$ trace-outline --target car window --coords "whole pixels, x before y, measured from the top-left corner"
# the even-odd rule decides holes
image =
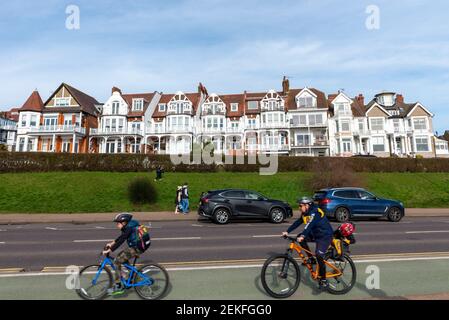
[[[245,197],[246,199],[257,200],[260,196],[259,194],[252,192],[245,192]]]
[[[374,195],[368,192],[364,191],[359,191],[359,195],[361,199],[365,200],[371,198],[375,197],[374,196]]]
[[[314,200],[319,199],[321,199],[325,197],[327,193],[328,192],[322,191],[318,191],[317,193],[316,191],[313,197]]]
[[[244,198],[244,193],[241,191],[230,191],[226,192],[222,194],[224,197],[231,198]]]
[[[349,190],[345,190],[343,191],[336,191],[334,194],[334,196],[348,199],[356,199],[360,197],[356,191]]]

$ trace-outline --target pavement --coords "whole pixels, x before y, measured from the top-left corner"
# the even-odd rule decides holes
[[[117,213],[72,213],[70,214],[62,213],[42,214],[18,213],[0,214],[0,225],[19,224],[48,223],[87,223],[110,222]],[[174,212],[137,212],[133,213],[137,220],[148,221],[194,221],[200,218],[196,211],[192,211],[186,215],[182,214],[174,214]],[[406,217],[449,217],[449,208],[408,208],[405,212]],[[295,212],[294,216],[298,216],[299,212]]]

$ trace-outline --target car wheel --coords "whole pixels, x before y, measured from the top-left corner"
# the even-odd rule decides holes
[[[388,220],[392,222],[398,222],[403,218],[403,214],[401,210],[400,209],[396,207],[393,207],[389,209],[387,216]]]
[[[348,209],[343,207],[341,207],[337,209],[335,213],[335,217],[338,222],[340,222],[340,223],[349,221],[350,218],[350,214]]]
[[[214,221],[218,224],[226,224],[228,223],[230,218],[230,214],[228,210],[223,208],[220,208],[216,210],[214,214]]]
[[[273,208],[270,212],[270,216],[269,214],[270,220],[273,224],[274,223],[278,224],[283,222],[285,218],[285,216],[284,211],[280,208]]]

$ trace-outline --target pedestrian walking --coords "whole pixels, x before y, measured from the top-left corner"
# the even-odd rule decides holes
[[[163,168],[160,166],[159,165],[156,169],[156,177],[155,181],[163,180],[162,179]]]
[[[181,199],[182,193],[182,186],[178,186],[177,188],[175,202],[176,207],[175,210],[175,214],[180,214],[178,213],[183,212],[182,207],[182,197]]]
[[[183,187],[182,185],[181,201],[181,205],[183,214],[188,214],[189,212],[189,198],[188,183],[184,183]]]

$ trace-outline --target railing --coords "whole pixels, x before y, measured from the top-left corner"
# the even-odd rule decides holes
[[[226,133],[242,133],[243,130],[239,128],[233,127],[229,127],[227,128],[226,129]]]
[[[352,112],[348,110],[339,110],[335,112],[335,114],[337,117],[340,116],[352,116]]]
[[[297,143],[292,146],[294,147],[307,147],[307,148],[311,147],[328,146],[329,144],[329,140],[325,139],[327,140],[316,140],[312,143]]]
[[[259,150],[264,151],[288,151],[290,149],[289,146],[290,145],[261,145],[259,149]]]
[[[184,126],[180,127],[176,126],[176,127],[167,128],[166,132],[171,133],[188,132],[192,132],[193,131],[191,127],[188,127]]]
[[[262,112],[279,111],[284,112],[285,110],[286,109],[282,106],[272,107],[262,106],[261,109]]]
[[[0,130],[11,131],[16,131],[17,129],[17,125],[13,126],[15,125],[2,125],[1,127],[0,125]]]
[[[219,115],[224,116],[226,114],[225,110],[218,110],[214,111],[210,110],[205,110],[202,112],[202,116],[215,115]]]
[[[327,127],[327,123],[324,122],[320,123],[310,124],[306,123],[302,123],[290,121],[290,127],[293,128],[300,127],[304,128],[311,127]]]
[[[193,111],[191,110],[185,110],[181,112],[179,112],[176,110],[168,110],[167,113],[167,115],[192,115],[193,113]]]
[[[109,128],[103,128],[97,129],[95,128],[90,130],[91,135],[122,135],[126,134],[133,135],[143,135],[143,130],[134,128],[126,128],[128,129],[120,128],[115,129]]]
[[[221,128],[208,127],[200,129],[200,132],[203,133],[225,133],[226,131],[226,129],[225,128]]]
[[[355,136],[368,136],[370,135],[370,131],[368,130],[355,130],[354,133]]]
[[[254,130],[258,129],[258,125],[256,124],[252,125],[246,125],[245,130]]]
[[[32,127],[29,129],[29,133],[48,133],[52,132],[63,133],[79,133],[84,134],[86,133],[86,129],[82,127],[70,125],[56,125],[52,126],[48,126]]]
[[[265,122],[267,123],[262,122],[260,125],[260,128],[289,128],[289,123],[287,122]]]

